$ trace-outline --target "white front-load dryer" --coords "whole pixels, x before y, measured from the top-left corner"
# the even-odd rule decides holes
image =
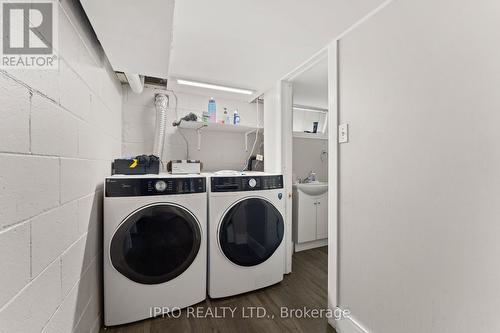
[[[285,233],[283,177],[279,175],[272,175],[261,173],[253,173],[234,176],[219,176],[215,175],[210,177],[209,205],[209,258],[208,295],[213,298],[225,297],[251,291],[277,283],[283,280],[285,262],[284,237]]]
[[[113,176],[105,179],[103,246],[104,300],[104,325],[109,326],[123,324],[151,317],[159,307],[164,311],[172,311],[198,303],[206,298],[207,242],[207,206],[206,177],[198,176],[175,176],[161,175]]]

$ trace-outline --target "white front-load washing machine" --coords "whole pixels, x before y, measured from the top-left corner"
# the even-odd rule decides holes
[[[172,311],[198,303],[206,298],[207,242],[207,207],[206,176],[175,176],[161,175],[123,176],[119,175],[105,178],[103,243],[104,289],[104,323],[107,327],[136,321],[151,317],[160,308],[164,311]]]
[[[279,175],[273,175],[261,173],[244,173],[239,175],[231,176],[214,175],[210,177],[209,205],[209,258],[208,295],[213,298],[226,297],[262,288],[279,282],[283,279],[285,263],[284,237],[285,233],[283,177]]]

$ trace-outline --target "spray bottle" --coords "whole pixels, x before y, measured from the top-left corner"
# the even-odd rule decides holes
[[[237,108],[234,112],[233,119],[233,123],[234,125],[238,125],[240,122],[240,117],[238,113],[238,112]]]

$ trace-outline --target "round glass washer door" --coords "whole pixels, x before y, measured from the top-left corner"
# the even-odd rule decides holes
[[[184,208],[176,205],[166,204],[156,204],[143,207],[128,216],[117,229],[110,244],[110,258],[113,266],[123,275],[133,281],[143,284],[159,284],[174,279],[185,271],[195,259],[199,251],[201,242],[201,232],[199,224],[194,215]]]
[[[255,266],[264,262],[272,256],[281,243],[284,236],[284,222],[281,213],[268,201],[261,198],[254,197],[240,201],[230,208],[224,216],[219,227],[219,244],[222,251],[227,258],[232,262],[241,266]]]

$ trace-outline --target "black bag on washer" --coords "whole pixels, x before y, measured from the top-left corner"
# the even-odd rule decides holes
[[[134,158],[122,159],[115,159],[112,163],[112,175],[116,174],[131,175],[156,174],[159,174],[160,166],[160,160],[158,156],[152,155],[141,155]]]

